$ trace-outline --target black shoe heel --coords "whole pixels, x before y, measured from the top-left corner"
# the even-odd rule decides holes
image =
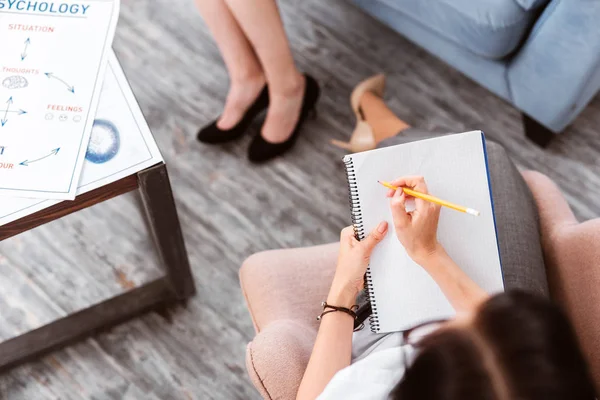
[[[294,145],[298,137],[302,126],[305,120],[310,116],[316,117],[316,104],[320,95],[320,89],[318,84],[315,79],[310,76],[305,74],[306,82],[306,86],[300,115],[297,123],[290,137],[285,141],[281,143],[272,143],[265,140],[259,132],[255,137],[250,145],[248,152],[248,157],[251,162],[260,163],[270,160],[290,150]]]
[[[238,124],[232,128],[227,130],[222,130],[218,128],[215,121],[200,130],[197,135],[197,140],[203,143],[210,144],[215,144],[228,142],[240,138],[245,133],[256,116],[267,108],[268,108],[269,100],[268,89],[266,85],[265,85],[258,97],[246,112]]]

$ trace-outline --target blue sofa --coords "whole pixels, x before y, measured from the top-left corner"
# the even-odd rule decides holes
[[[367,12],[512,104],[522,111],[527,136],[540,145],[545,145],[575,119],[600,88],[600,0],[351,0]]]

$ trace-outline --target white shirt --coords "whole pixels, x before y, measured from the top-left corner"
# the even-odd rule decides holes
[[[403,358],[408,357],[410,362],[414,356],[414,350],[412,346],[407,344],[402,344],[402,333],[382,334],[378,335],[371,332],[366,328],[361,331],[355,333],[353,337],[353,360],[351,365],[339,371],[332,379],[318,398],[318,400],[334,400],[343,399],[347,400],[360,399],[384,400],[389,398],[389,394],[403,376],[405,363]]]

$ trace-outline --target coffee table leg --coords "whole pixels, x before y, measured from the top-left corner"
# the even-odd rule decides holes
[[[195,285],[188,258],[167,171],[165,164],[160,164],[138,173],[139,189],[141,195],[151,232],[162,262],[166,268],[166,272],[174,297],[179,300],[184,300],[195,294]]]
[[[20,364],[40,357],[45,354],[69,344],[82,339],[156,308],[173,300],[173,296],[168,279],[164,277],[155,280],[97,304],[71,314],[28,332],[0,343],[0,373]]]
[[[0,372],[64,346],[74,341],[81,339],[174,300],[183,300],[195,294],[195,286],[188,259],[165,164],[160,164],[138,173],[138,183],[150,230],[162,261],[166,268],[165,276],[95,305],[66,316],[34,330],[0,343]]]

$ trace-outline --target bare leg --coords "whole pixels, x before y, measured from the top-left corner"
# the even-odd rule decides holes
[[[367,92],[361,97],[360,104],[360,108],[364,118],[371,127],[375,136],[377,144],[378,143],[383,140],[394,136],[400,132],[410,127],[409,125],[400,119],[388,108],[383,99],[371,92]]]
[[[294,61],[275,0],[225,0],[253,47],[263,67],[269,87],[270,101],[268,113],[262,129],[262,135],[268,142],[279,143],[289,138],[299,118],[305,87],[305,79],[296,67]]]
[[[258,96],[265,83],[265,76],[261,65],[251,45],[224,0],[195,0],[205,21],[216,41],[225,62],[230,78],[230,88],[223,112],[217,123],[218,128],[225,130],[232,128],[241,120],[246,111]]]

